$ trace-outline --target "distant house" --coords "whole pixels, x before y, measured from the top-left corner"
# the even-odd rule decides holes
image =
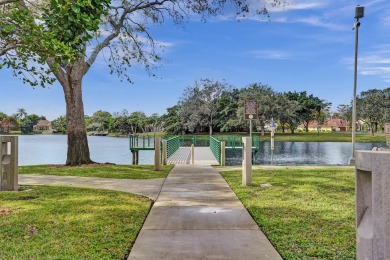
[[[345,120],[338,118],[333,118],[328,120],[322,125],[321,126],[321,131],[329,131],[344,132],[349,131],[349,122]],[[313,121],[309,123],[308,131],[317,131],[318,123],[317,121]],[[303,124],[298,127],[298,130],[305,130]]]
[[[338,118],[333,118],[331,119],[326,121],[322,127],[322,129],[323,129],[326,131],[330,131],[345,132],[349,130],[349,122],[345,120]],[[326,130],[324,129],[329,129],[331,130]]]
[[[36,131],[48,131],[52,130],[51,126],[51,122],[47,120],[39,120],[36,125],[33,126],[33,130]]]

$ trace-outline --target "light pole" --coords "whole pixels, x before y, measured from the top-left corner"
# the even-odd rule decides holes
[[[355,165],[355,143],[356,121],[356,99],[357,77],[357,72],[358,50],[358,33],[360,25],[360,23],[359,19],[364,17],[364,7],[358,5],[356,8],[355,13],[356,23],[355,21],[354,28],[356,33],[355,36],[355,52],[354,73],[354,86],[353,95],[352,116],[352,153],[349,162],[350,165]]]

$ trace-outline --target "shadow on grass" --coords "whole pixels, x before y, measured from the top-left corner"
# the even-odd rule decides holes
[[[13,211],[0,219],[0,231],[1,235],[0,242],[0,259],[48,259],[52,258],[71,259],[121,259],[125,256],[136,237],[151,206],[151,201],[146,198],[126,193],[101,190],[74,188],[36,186],[27,192],[0,192],[0,199],[4,205]],[[27,194],[35,199],[25,200]]]
[[[264,170],[254,171],[252,177],[252,186],[244,188],[241,184],[241,172],[220,172],[224,177],[255,220],[284,259],[355,259],[355,234],[354,191],[354,178],[353,169],[317,169],[315,170]],[[274,186],[268,188],[260,188],[261,183],[270,183]]]

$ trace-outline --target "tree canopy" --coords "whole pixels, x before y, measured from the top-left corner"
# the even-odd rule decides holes
[[[160,59],[156,48],[157,42],[149,32],[149,26],[156,23],[161,24],[168,20],[178,23],[195,16],[205,20],[210,16],[216,15],[225,10],[233,10],[237,17],[244,16],[250,12],[262,16],[268,16],[268,8],[286,4],[285,0],[264,0],[262,4],[258,5],[249,0],[235,0],[231,1],[221,0],[163,0],[141,1],[75,0],[45,0],[30,2],[26,0],[0,0],[2,15],[0,19],[0,64],[14,71],[14,75],[33,86],[45,86],[58,80],[63,88],[66,104],[66,115],[68,139],[67,165],[76,165],[92,163],[90,157],[85,125],[84,107],[82,97],[82,80],[103,50],[108,57],[107,62],[112,73],[118,74],[120,78],[132,81],[127,69],[136,64],[142,64],[148,72]]]

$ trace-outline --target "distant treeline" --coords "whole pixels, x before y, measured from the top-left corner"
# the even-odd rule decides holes
[[[240,132],[248,130],[248,122],[244,118],[244,100],[256,100],[258,105],[257,112],[257,119],[253,120],[254,127],[259,131],[263,132],[271,119],[276,120],[281,131],[290,130],[293,134],[300,124],[308,131],[309,123],[314,122],[320,125],[333,116],[351,122],[352,108],[351,104],[345,104],[338,106],[338,110],[331,114],[330,107],[331,103],[304,91],[300,92],[276,92],[270,86],[259,83],[251,84],[243,88],[236,88],[223,81],[215,81],[207,79],[201,79],[185,89],[182,96],[176,105],[168,108],[166,113],[161,116],[155,113],[150,116],[141,111],[137,111],[130,113],[125,109],[119,112],[111,113],[99,110],[91,116],[85,116],[86,131],[99,131],[115,133],[126,135],[131,134],[163,131],[172,134],[208,132]],[[384,122],[390,122],[390,88],[382,90],[373,89],[359,93],[357,100],[357,119],[369,125],[372,132],[376,131],[379,126],[383,126]],[[6,115],[0,111],[0,131],[6,132],[12,130],[22,129],[24,133],[32,132],[35,124],[46,117],[28,113],[22,108],[12,115]],[[51,122],[51,129],[55,132],[66,133],[66,116],[61,116]]]

